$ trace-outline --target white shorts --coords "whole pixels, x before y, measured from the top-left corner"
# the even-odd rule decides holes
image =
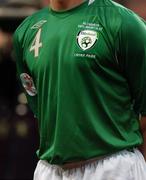
[[[63,169],[59,166],[55,165],[51,165],[45,161],[41,160],[38,163],[36,169],[34,173],[34,180],[146,180],[146,163],[143,156],[138,149],[134,149],[133,152],[126,150],[121,151],[105,158],[85,165],[79,168],[70,169],[66,170]]]

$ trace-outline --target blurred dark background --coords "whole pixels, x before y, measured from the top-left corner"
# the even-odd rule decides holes
[[[27,104],[26,98],[18,81],[16,77],[16,71],[15,60],[11,57],[13,57],[12,50],[12,35],[18,25],[22,22],[24,18],[30,15],[44,6],[48,5],[49,0],[0,0],[0,180],[14,180],[18,179],[21,180],[27,180],[32,179],[34,170],[36,166],[38,160],[36,155],[36,151],[39,145],[39,138],[37,126],[37,120],[33,116]],[[116,1],[131,9],[145,19],[146,19],[146,0],[118,0]]]

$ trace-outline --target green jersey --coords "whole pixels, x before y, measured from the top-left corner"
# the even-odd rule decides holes
[[[105,155],[113,153],[123,149],[134,147],[142,143],[142,137],[139,128],[138,114],[146,115],[146,27],[140,18],[131,11],[109,0],[87,0],[79,6],[69,10],[57,12],[48,7],[39,11],[26,19],[17,29],[14,36],[14,45],[17,61],[18,74],[22,81],[23,86],[26,90],[29,104],[38,121],[40,136],[40,146],[37,152],[39,158],[47,161],[52,164],[62,164],[73,161],[77,161]]]

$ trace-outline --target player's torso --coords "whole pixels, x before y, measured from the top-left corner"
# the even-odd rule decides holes
[[[131,99],[127,82],[119,70],[119,66],[115,50],[115,42],[121,21],[115,18],[116,14],[112,7],[101,4],[98,5],[93,3],[88,4],[88,1],[77,8],[62,13],[53,12],[46,8],[44,16],[34,18],[25,36],[23,43],[24,53],[23,58],[35,83],[38,92],[37,97],[38,104],[37,105],[41,139],[40,152],[39,156],[44,155],[50,161],[54,158],[56,162],[65,157],[67,159],[74,159],[83,157],[88,154],[90,157],[108,153],[114,149],[115,151],[115,144],[113,140],[116,132],[118,137],[115,141],[118,148],[120,146],[120,142],[118,138],[121,137],[123,144],[127,145],[128,140],[123,138],[125,136],[125,131],[122,131],[125,127],[134,128],[129,125],[129,118],[131,118]],[[95,2],[104,2],[104,0],[95,0]],[[132,134],[130,138],[134,139]],[[80,148],[78,153],[78,144]],[[123,120],[123,113],[124,115],[125,120]]]
[[[95,64],[108,66],[116,63],[115,59],[114,44],[114,40],[111,38],[110,40],[110,31],[108,34],[108,27],[105,27],[107,23],[101,22],[107,17],[103,17],[101,20],[100,17],[104,16],[103,12],[99,6],[97,12],[92,8],[85,3],[76,9],[71,11],[59,13],[51,12],[49,15],[49,8],[48,11],[48,16],[41,19],[37,21],[30,27],[29,34],[29,40],[25,46],[25,56],[24,58],[28,67],[30,71],[33,75],[37,75],[39,71],[43,72],[47,68],[47,72],[51,69],[56,67],[56,71],[61,65],[65,69],[75,68],[76,69],[83,67],[87,68],[94,66],[95,68]]]

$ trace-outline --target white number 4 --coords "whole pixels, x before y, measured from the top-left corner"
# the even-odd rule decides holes
[[[42,46],[42,42],[40,42],[41,35],[41,31],[43,30],[39,29],[34,39],[30,48],[30,52],[33,51],[34,51],[34,57],[38,57],[39,55],[39,48],[43,47]]]

